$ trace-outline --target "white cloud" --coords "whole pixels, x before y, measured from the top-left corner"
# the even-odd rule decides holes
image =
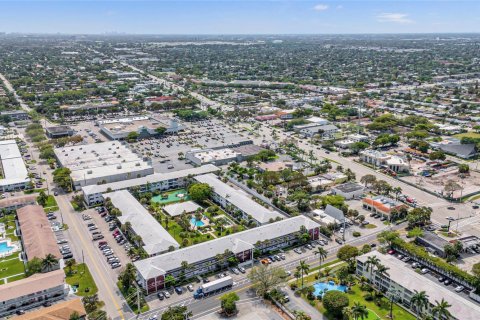
[[[415,22],[409,18],[407,14],[401,13],[382,13],[377,16],[377,20],[380,22],[388,22],[402,24],[410,24]]]
[[[328,9],[329,7],[328,5],[324,4],[319,4],[317,5],[316,5],[312,8],[316,11],[324,11]]]

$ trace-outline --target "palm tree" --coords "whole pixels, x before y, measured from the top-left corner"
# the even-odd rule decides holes
[[[310,266],[307,264],[305,260],[302,260],[297,267],[297,269],[301,274],[301,285],[303,290],[304,284],[304,274],[307,274],[308,276]]]
[[[362,320],[368,317],[369,313],[365,305],[361,305],[357,300],[357,303],[356,301],[351,309],[352,310],[352,314],[355,320],[362,319]]]
[[[366,270],[370,272],[370,275],[372,275],[372,271],[373,273],[375,267],[379,265],[380,261],[380,259],[376,256],[370,256],[367,258],[366,265]]]
[[[321,270],[321,265],[324,260],[325,260],[328,255],[328,252],[322,247],[318,247],[316,251],[314,251],[315,255],[318,255],[319,257],[319,267]]]
[[[307,315],[304,311],[298,310],[294,310],[293,313],[295,317],[295,320],[304,320],[311,319],[310,316]]]
[[[387,270],[389,270],[389,268],[381,264],[378,264],[375,272],[378,276],[388,276]]]
[[[421,291],[419,292],[415,290],[415,292],[412,296],[410,300],[410,303],[414,306],[417,313],[419,316],[422,312],[422,309],[427,307],[428,305],[429,299],[428,301],[428,296],[425,291]]]
[[[349,307],[344,307],[342,311],[342,313],[345,319],[349,320],[350,319],[355,316],[354,315],[352,309]]]
[[[396,200],[398,200],[398,195],[402,192],[402,188],[400,187],[394,187],[392,191],[393,191],[396,197]]]
[[[74,259],[70,259],[65,262],[65,266],[67,267],[67,271],[68,275],[71,275],[72,273],[72,269],[74,265],[75,267],[76,261]]]
[[[58,261],[53,254],[49,254],[42,260],[41,264],[42,266],[42,270],[47,271],[47,272],[52,270],[52,268],[58,264]]]
[[[435,305],[432,309],[432,314],[435,318],[435,316],[439,319],[443,319],[448,320],[452,318],[452,316],[449,310],[447,309],[451,307],[449,303],[442,298],[441,302],[435,301]]]

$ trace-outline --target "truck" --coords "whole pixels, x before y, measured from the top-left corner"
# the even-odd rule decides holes
[[[195,299],[203,298],[203,297],[208,295],[219,291],[223,289],[232,287],[233,285],[233,281],[232,277],[228,276],[227,276],[202,285],[195,291],[193,295]]]

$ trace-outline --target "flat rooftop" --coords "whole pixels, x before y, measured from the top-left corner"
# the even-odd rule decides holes
[[[350,183],[346,183],[335,186],[333,188],[342,191],[340,192],[348,193],[356,191],[363,190],[364,188],[365,187],[361,185],[356,183],[348,182]]]
[[[156,173],[144,177],[127,180],[99,185],[95,185],[83,186],[82,191],[87,195],[92,194],[103,193],[110,189],[113,191],[125,189],[130,188],[136,186],[145,185],[148,183],[157,183],[163,181],[167,181],[173,179],[183,178],[191,175],[195,175],[216,172],[221,169],[212,164],[208,164],[199,167],[176,171],[172,171],[167,173]]]
[[[29,182],[28,172],[18,147],[15,140],[6,140],[4,141],[0,141],[0,151],[1,171],[3,175],[3,179],[0,179],[0,185],[3,186],[20,183]]]
[[[191,264],[206,260],[218,254],[223,254],[227,249],[235,253],[237,253],[252,249],[257,242],[280,237],[299,231],[301,226],[305,226],[309,230],[320,226],[316,222],[304,216],[298,216],[244,231],[220,238],[205,242],[161,255],[135,262],[135,266],[144,279],[149,279],[158,276],[163,275],[167,272],[181,267],[182,261],[186,261]]]
[[[243,191],[235,189],[224,183],[215,175],[210,173],[211,174],[207,174],[194,177],[198,182],[205,183],[212,187],[215,192],[232,204],[243,211],[247,214],[252,216],[257,221],[262,224],[269,223],[270,219],[283,218],[285,217],[277,212],[266,208],[256,202],[246,195]]]
[[[168,128],[169,124],[167,122],[152,118],[148,117],[133,117],[129,118],[125,118],[99,121],[103,128],[113,133],[127,133],[131,132],[136,131],[141,127],[153,130],[160,126]]]
[[[134,232],[141,237],[144,244],[143,249],[150,255],[154,255],[168,250],[170,246],[177,248],[181,247],[178,243],[157,221],[126,189],[114,192],[103,195],[110,198],[113,205],[121,211],[122,215],[118,217],[119,221],[123,224],[129,221]]]
[[[180,202],[164,206],[163,209],[166,213],[172,217],[178,216],[184,213],[191,213],[196,211],[197,210],[203,208],[196,203],[192,201],[187,201],[185,202]]]
[[[456,293],[449,290],[437,282],[432,281],[428,278],[414,271],[404,263],[392,255],[386,255],[382,254],[377,251],[373,251],[357,258],[361,262],[365,263],[370,256],[375,256],[380,259],[381,264],[389,268],[388,273],[390,279],[405,288],[413,292],[416,290],[417,292],[425,291],[431,303],[445,299],[451,306],[449,309],[450,313],[457,319],[466,320],[478,320],[480,313],[480,306],[467,299],[465,299]]]
[[[197,159],[199,159],[204,163],[214,162],[214,161],[234,158],[241,155],[241,154],[231,149],[227,148],[223,149],[219,149],[215,150],[211,149],[203,150],[192,150],[190,153],[194,155]]]

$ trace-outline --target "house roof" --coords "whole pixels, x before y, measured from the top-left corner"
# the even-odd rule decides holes
[[[41,206],[37,205],[27,205],[27,206],[17,209],[17,216],[21,232],[23,246],[29,260],[35,257],[42,259],[49,254],[53,255],[58,259],[62,258],[59,251],[56,240],[45,212]]]
[[[7,301],[26,296],[30,294],[63,285],[65,282],[65,274],[63,270],[60,269],[45,273],[38,273],[31,276],[27,278],[1,285],[0,296],[0,301]]]
[[[477,153],[475,144],[457,144],[451,143],[453,144],[447,144],[439,145],[439,148],[445,152],[454,154],[465,157],[469,157],[474,155]]]
[[[70,300],[66,301],[57,303],[49,307],[44,307],[27,313],[23,315],[14,317],[13,319],[18,320],[69,320],[71,315],[76,311],[81,317],[86,315],[86,311],[80,298]]]

